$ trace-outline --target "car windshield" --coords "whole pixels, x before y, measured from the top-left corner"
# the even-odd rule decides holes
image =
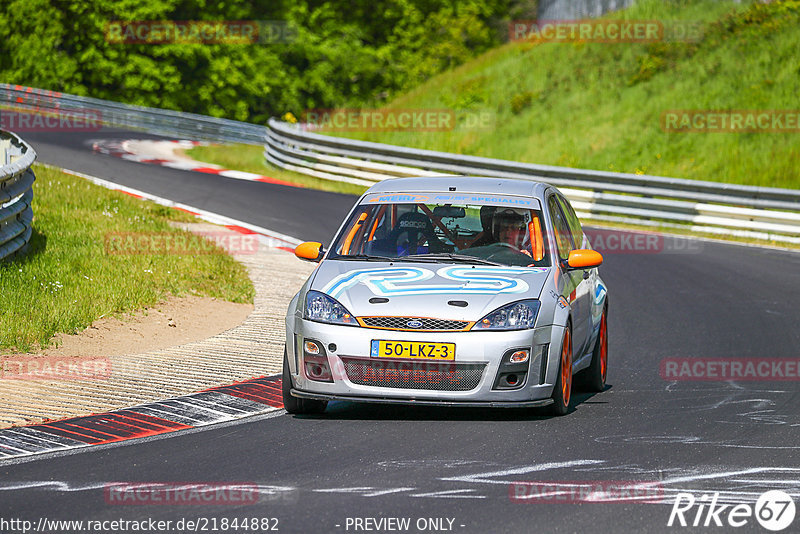
[[[353,212],[333,245],[330,258],[342,260],[379,260],[490,264],[512,266],[550,266],[548,247],[544,238],[542,214],[539,210],[498,205],[406,203],[363,203]]]

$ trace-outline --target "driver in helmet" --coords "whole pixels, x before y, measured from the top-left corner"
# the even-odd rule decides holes
[[[493,214],[492,225],[492,234],[498,243],[510,246],[517,250],[522,250],[526,235],[526,219],[523,211],[512,208],[500,208]]]

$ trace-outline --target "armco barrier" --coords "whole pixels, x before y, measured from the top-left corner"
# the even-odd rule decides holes
[[[77,116],[81,117],[88,115],[97,119],[102,124],[141,130],[163,135],[203,140],[235,142],[259,144],[263,143],[266,127],[253,124],[189,113],[132,105],[23,86],[0,83],[0,114],[9,109],[17,111],[26,111],[44,115]]]
[[[648,226],[687,228],[693,231],[796,243],[800,243],[800,190],[757,187],[723,183],[539,165],[411,148],[315,134],[301,127],[270,119],[264,153],[265,159],[273,165],[289,170],[327,179],[367,185],[396,176],[473,175],[541,181],[556,185],[569,199],[582,219],[631,223]]]
[[[31,166],[36,156],[35,151],[26,143],[14,134],[0,131],[0,259],[10,258],[23,250],[31,238],[33,213],[31,205],[33,197],[32,187],[35,177]]]
[[[130,105],[9,84],[0,84],[0,113],[9,108],[44,114],[68,115],[95,111],[103,123],[181,138],[204,140],[265,144],[264,156],[268,162],[277,167],[327,179],[366,185],[394,176],[475,175],[543,181],[558,186],[573,203],[579,216],[587,220],[621,222],[656,227],[673,227],[714,234],[739,236],[800,244],[800,191],[653,176],[618,173],[539,165],[402,147],[315,134],[293,125],[272,119],[265,126],[180,112]]]

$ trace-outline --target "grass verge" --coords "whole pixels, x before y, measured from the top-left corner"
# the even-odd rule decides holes
[[[783,0],[768,4],[725,0],[682,0],[678,2],[640,0],[632,9],[607,15],[612,19],[653,20],[700,29],[700,40],[648,43],[509,43],[437,77],[395,100],[384,109],[453,110],[459,120],[452,131],[423,131],[326,132],[338,136],[449,152],[543,164],[783,188],[800,189],[800,177],[795,168],[800,155],[797,133],[666,133],[661,126],[662,114],[668,110],[796,110],[797,72],[796,50],[800,47],[800,0]],[[228,146],[191,153],[197,160],[221,163],[224,154],[228,168],[241,168],[240,162],[252,158],[254,172],[279,175],[263,162],[262,147]],[[692,233],[688,229],[650,227],[602,222],[596,226],[651,230],[785,248],[798,248],[790,244],[714,234]],[[470,127],[465,121],[488,111],[491,127]],[[321,179],[327,191],[340,186]]]
[[[611,19],[677,21],[700,26],[702,37],[695,42],[616,43],[582,42],[543,43],[513,42],[493,50],[453,70],[438,76],[396,99],[384,109],[453,110],[458,120],[454,129],[446,131],[412,131],[328,132],[344,137],[465,154],[541,164],[786,188],[800,188],[796,164],[800,156],[799,134],[762,131],[755,133],[667,133],[662,127],[662,114],[670,110],[797,110],[797,51],[800,47],[800,0],[783,0],[767,4],[718,0],[640,0],[631,9],[607,15]],[[466,121],[479,113],[489,114],[490,126],[472,128]]]
[[[100,317],[127,313],[154,304],[168,296],[201,295],[237,302],[252,302],[254,289],[244,267],[219,249],[210,254],[108,254],[105,237],[114,233],[150,233],[167,234],[191,241],[201,238],[170,226],[170,221],[195,221],[194,216],[101,187],[51,168],[35,166],[34,232],[28,253],[12,261],[0,263],[0,352],[27,351],[48,346],[56,333],[78,333]]]
[[[385,110],[453,110],[457,122],[452,130],[440,131],[318,131],[344,137],[463,154],[550,165],[794,189],[800,188],[796,164],[800,156],[797,132],[782,133],[766,130],[753,133],[707,132],[665,132],[662,121],[669,110],[797,110],[797,51],[800,47],[800,0],[783,0],[767,4],[716,0],[683,0],[679,2],[641,0],[630,9],[606,16],[612,19],[653,20],[697,29],[698,40],[645,43],[549,43],[511,42],[432,79],[385,106]],[[197,159],[277,176],[284,174],[265,165],[260,147],[201,147],[190,152]],[[358,192],[360,188],[288,173],[297,181],[326,190]],[[477,118],[489,118],[488,125],[476,126]]]

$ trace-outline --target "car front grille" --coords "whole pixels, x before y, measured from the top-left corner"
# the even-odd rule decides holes
[[[485,364],[468,364],[398,361],[377,361],[346,357],[342,359],[348,379],[355,384],[380,387],[445,391],[468,391],[478,387],[485,368]]]
[[[466,330],[471,323],[467,321],[450,320],[429,318],[410,317],[375,316],[377,317],[360,317],[359,319],[363,327],[392,330],[417,331],[459,331]],[[420,324],[418,327],[409,326],[410,322]]]

